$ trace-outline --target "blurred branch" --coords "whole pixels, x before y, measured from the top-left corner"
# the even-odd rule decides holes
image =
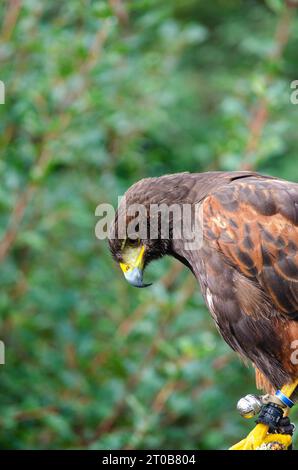
[[[258,147],[262,134],[262,133],[267,121],[269,113],[268,110],[268,103],[266,98],[262,98],[257,104],[255,108],[251,112],[251,116],[249,124],[248,123],[249,135],[248,140],[246,145],[245,154],[244,158],[241,164],[241,170],[252,170],[254,166],[254,162],[252,160]]]
[[[92,44],[90,48],[88,56],[86,60],[82,65],[79,70],[79,74],[85,75],[92,70],[99,61],[101,59],[101,55],[103,51],[103,48],[107,40],[110,31],[112,26],[111,20],[109,18],[104,21],[102,28],[97,31]]]
[[[214,386],[214,382],[209,378],[207,378],[203,380],[195,387],[191,387],[191,389],[186,391],[189,395],[190,398],[191,396],[191,401],[195,401],[195,399],[211,387]],[[171,411],[167,410],[163,420],[163,424],[167,427],[168,427],[174,424],[181,416],[174,411],[172,409]],[[199,438],[199,435],[195,437]]]
[[[131,450],[135,448],[135,444],[136,440],[139,443],[145,436],[149,429],[152,422],[154,416],[159,415],[171,395],[178,386],[180,382],[179,380],[169,380],[160,390],[156,395],[150,407],[152,414],[148,415],[143,423],[142,427],[138,429],[134,432],[130,438],[129,442],[125,445],[124,450]],[[185,384],[183,383],[184,387],[185,389]]]
[[[154,357],[157,345],[160,339],[160,333],[155,339],[151,345],[143,360],[135,373],[130,375],[127,381],[124,394],[122,398],[117,402],[112,413],[107,418],[102,421],[92,438],[91,442],[92,442],[99,438],[103,434],[111,431],[116,422],[118,418],[124,411],[126,407],[127,399],[128,394],[132,393],[132,392],[139,381],[141,379],[142,373],[147,363],[149,363]],[[89,439],[87,442],[84,438],[81,444],[85,445],[89,443]]]
[[[19,226],[24,216],[25,211],[28,204],[31,199],[34,189],[32,186],[29,186],[19,197],[16,202],[15,206],[11,214],[10,219],[9,225],[0,243],[0,263],[6,257],[8,253],[10,248],[14,242],[16,238],[18,232]]]
[[[125,6],[123,0],[109,0],[109,3],[113,11],[119,22],[121,26],[127,26],[128,24],[129,19],[126,7]]]
[[[18,234],[19,227],[24,217],[26,209],[30,203],[35,192],[38,186],[37,183],[31,182],[18,197],[11,213],[7,229],[3,237],[0,242],[0,262],[2,262],[8,254],[10,249],[14,243]],[[49,161],[51,155],[50,154],[47,145],[52,139],[57,138],[60,133],[64,131],[70,119],[65,116],[61,116],[59,128],[56,132],[50,132],[44,139],[44,143],[38,160],[34,168],[34,173],[37,175],[41,175],[44,171]]]
[[[11,37],[16,24],[18,19],[22,4],[22,0],[8,0],[8,5],[4,19],[2,28],[1,37],[1,41],[5,42],[9,41]]]
[[[20,422],[20,421],[33,420],[41,419],[45,416],[47,416],[50,414],[56,414],[60,413],[58,407],[54,406],[49,406],[43,407],[45,406],[38,408],[37,408],[30,410],[26,410],[20,411],[15,414],[14,419]]]
[[[124,320],[119,326],[117,333],[127,336],[133,328],[139,321],[149,308],[152,308],[152,301],[151,297],[148,301],[143,303],[135,309],[135,311],[129,317],[124,319]],[[170,270],[166,274],[159,282],[164,286],[165,289],[169,289],[174,283],[183,269],[183,265],[179,263],[174,262]]]
[[[177,305],[166,314],[163,317],[159,325],[159,330],[142,362],[139,366],[137,371],[129,377],[123,397],[118,402],[115,406],[112,414],[102,421],[92,439],[92,442],[99,438],[103,434],[111,431],[118,419],[124,411],[127,405],[127,397],[135,388],[141,379],[143,371],[146,369],[146,365],[153,361],[158,351],[158,346],[160,341],[163,337],[165,328],[169,321],[179,314],[184,307],[190,296],[196,288],[197,284],[194,280],[193,275],[187,277],[185,281],[179,290],[182,294],[181,298]],[[160,406],[161,399],[159,397],[158,400],[154,402],[154,408],[158,410]],[[180,357],[178,362],[185,361],[186,357],[182,358]],[[158,396],[165,398],[168,395],[166,393]],[[82,444],[88,444],[91,442],[83,440]],[[167,385],[167,390],[172,390],[172,386]],[[149,301],[152,307],[152,297]]]
[[[24,217],[26,210],[39,186],[34,180],[23,190],[17,198],[15,205],[11,213],[7,228],[3,237],[0,241],[0,262],[2,262],[8,254],[17,237],[19,229]],[[103,23],[102,28],[97,32],[89,51],[88,57],[83,63],[80,69],[80,73],[85,77],[81,86],[75,90],[68,93],[63,104],[63,108],[67,107],[82,93],[88,88],[88,81],[86,77],[88,74],[98,62],[103,47],[107,39],[111,26],[110,18]],[[56,139],[61,136],[71,121],[73,114],[67,109],[62,111],[58,117],[58,124],[55,131],[51,131],[47,135],[43,137],[43,142],[39,157],[31,172],[39,178],[45,171],[52,157],[48,146],[52,140]],[[19,10],[21,3],[19,0],[11,0],[11,12],[7,14],[7,18],[4,23],[8,25],[9,30],[10,32],[17,19]],[[4,36],[9,38],[9,33]]]
[[[252,170],[254,167],[254,157],[259,145],[261,137],[269,116],[269,104],[266,97],[261,97],[259,101],[251,112],[251,117],[248,125],[249,133],[244,156],[240,168],[243,170]],[[268,60],[276,62],[281,59],[285,48],[289,40],[291,29],[293,14],[289,8],[298,7],[298,2],[286,2],[286,5],[282,12],[277,24],[275,35],[274,46],[273,51],[268,55]],[[266,85],[268,86],[272,83],[273,79],[272,75],[270,73],[266,78]]]
[[[64,108],[71,105],[84,91],[88,89],[89,82],[88,79],[88,75],[101,58],[102,51],[107,39],[111,29],[112,25],[111,19],[107,18],[100,29],[96,34],[89,50],[88,58],[84,61],[79,69],[78,73],[83,79],[80,86],[79,86],[74,90],[69,92],[65,98],[62,103],[62,107]]]
[[[289,9],[290,8],[298,8],[298,1],[296,0],[285,0],[285,2]]]
[[[148,301],[144,302],[137,307],[128,318],[125,318],[118,328],[116,334],[126,337],[128,336],[148,310],[152,309],[153,304],[158,304],[149,297]],[[174,261],[171,268],[160,281],[165,289],[170,289],[176,281],[184,267],[182,264]],[[189,274],[184,285],[182,288],[182,293],[184,292],[181,299],[177,304],[174,310],[180,310],[183,306],[185,301],[193,294],[197,287],[197,284],[194,280],[193,276]],[[113,353],[109,347],[106,351],[102,352],[96,359],[95,363],[96,367],[103,366]],[[126,351],[121,351],[122,355],[126,353]]]
[[[150,409],[152,413],[148,415],[146,420],[141,428],[136,430],[134,434],[132,435],[128,444],[123,449],[128,450],[135,448],[135,442],[137,439],[138,443],[144,438],[146,434],[149,430],[154,417],[158,416],[163,411],[166,404],[171,395],[177,390],[181,391],[186,389],[187,385],[185,382],[178,378],[179,379],[170,379],[167,381],[165,383],[157,393],[153,399]],[[180,370],[189,360],[188,356],[179,357],[175,364]]]

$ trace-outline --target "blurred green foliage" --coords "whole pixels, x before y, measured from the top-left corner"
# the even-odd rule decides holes
[[[96,205],[102,202],[115,202],[130,184],[143,177],[173,172],[240,168],[247,151],[254,107],[266,99],[266,124],[248,160],[260,171],[298,181],[297,107],[290,103],[290,83],[297,78],[298,18],[291,18],[290,37],[281,56],[274,55],[276,26],[283,12],[282,1],[200,0],[66,1],[17,0],[0,2],[2,30],[0,47],[1,79],[6,85],[6,104],[0,107],[1,184],[0,189],[0,252],[3,256],[0,277],[0,337],[6,344],[6,364],[0,368],[0,444],[2,448],[144,448],[211,449],[228,448],[254,425],[239,418],[234,406],[240,396],[255,391],[253,373],[243,365],[220,338],[204,305],[197,284],[177,262],[164,260],[149,267],[147,276],[155,281],[152,288],[139,291],[128,286],[109,256],[107,242],[99,242],[94,235]]]

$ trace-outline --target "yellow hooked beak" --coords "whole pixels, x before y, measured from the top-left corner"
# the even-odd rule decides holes
[[[148,286],[152,284],[144,284],[143,281],[144,256],[145,252],[145,245],[141,245],[137,247],[129,247],[125,248],[123,255],[124,263],[119,263],[122,270],[127,281],[132,285],[140,288]]]

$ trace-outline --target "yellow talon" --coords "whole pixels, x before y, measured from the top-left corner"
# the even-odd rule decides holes
[[[258,424],[250,434],[244,439],[230,448],[230,450],[287,450],[292,443],[292,439],[290,435],[280,434],[268,434],[268,426],[262,424]]]
[[[290,435],[282,434],[268,434],[268,436],[264,439],[263,443],[259,446],[257,450],[287,450],[292,443],[292,438]]]
[[[260,423],[251,431],[247,437],[231,447],[230,450],[287,450],[292,443],[292,436],[285,434],[273,434],[269,433],[269,426]],[[293,393],[298,385],[298,380],[292,384],[284,386],[281,390],[286,396],[290,397]],[[287,408],[284,415],[287,415],[289,410]]]
[[[268,426],[263,424],[257,424],[257,426],[251,431],[247,437],[237,444],[230,448],[230,450],[256,450],[265,440],[268,433]]]

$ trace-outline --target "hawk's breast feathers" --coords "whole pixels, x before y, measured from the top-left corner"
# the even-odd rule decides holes
[[[257,370],[258,384],[279,387],[298,378],[298,364],[293,361],[293,344],[298,345],[298,184],[250,172],[211,172],[198,174],[184,173],[140,180],[126,192],[126,204],[141,203],[147,208],[152,204],[189,204],[193,207],[199,205],[199,229],[202,234],[200,246],[191,250],[187,249],[184,238],[176,239],[172,236],[167,241],[161,238],[140,240],[144,245],[146,257],[143,265],[166,254],[172,255],[189,267],[199,281],[204,298],[220,332],[228,344],[244,358],[250,359]],[[110,248],[115,259],[121,262],[123,255],[123,239],[110,240]],[[120,204],[113,224],[116,228],[121,214],[126,215],[125,205]]]

